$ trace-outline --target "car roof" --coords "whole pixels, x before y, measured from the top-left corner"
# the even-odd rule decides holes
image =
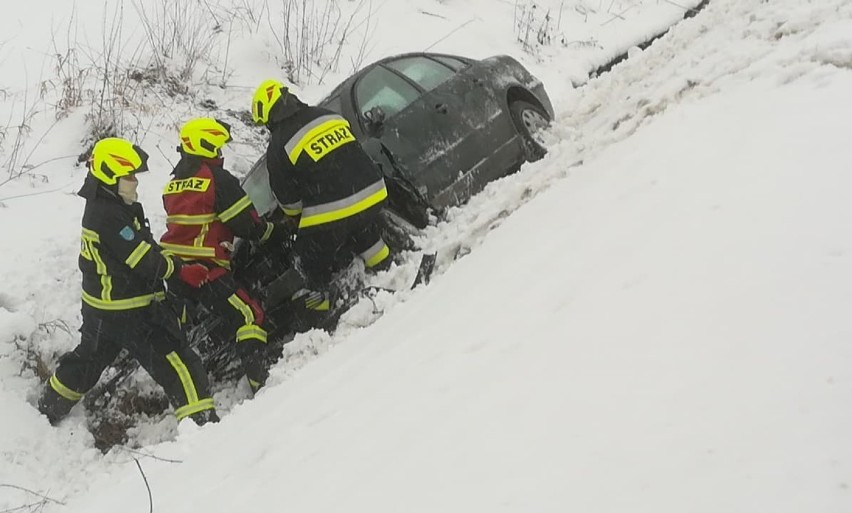
[[[339,96],[342,91],[349,84],[374,67],[379,66],[387,62],[409,57],[418,57],[422,56],[429,57],[447,57],[457,59],[469,63],[477,62],[477,59],[451,54],[432,52],[408,52],[385,57],[371,63],[362,67],[357,71],[353,73],[343,81],[333,88],[331,92],[318,102],[318,105],[323,105],[329,100]]]

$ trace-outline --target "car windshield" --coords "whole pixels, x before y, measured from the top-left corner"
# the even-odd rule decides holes
[[[433,89],[444,82],[450,79],[455,73],[452,69],[440,63],[425,57],[408,57],[386,63],[386,65],[401,73],[422,87],[426,91]]]
[[[265,158],[261,158],[253,167],[246,176],[242,184],[244,189],[254,205],[259,214],[263,215],[272,211],[277,206],[277,201],[271,190],[268,177],[268,171]]]
[[[387,117],[393,116],[417,99],[419,93],[416,88],[394,73],[378,65],[358,81],[356,88],[356,99],[359,106],[358,112],[362,114],[374,107],[381,107]]]

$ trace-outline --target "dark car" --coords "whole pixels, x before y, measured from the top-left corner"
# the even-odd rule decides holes
[[[538,159],[545,154],[535,135],[553,119],[553,109],[542,83],[511,57],[499,56],[478,60],[457,56],[428,53],[411,53],[383,59],[365,67],[336,87],[319,105],[339,113],[348,120],[355,135],[384,173],[389,191],[389,210],[420,229],[428,223],[427,209],[438,211],[464,202],[484,188],[486,184],[515,170],[524,162]],[[269,187],[265,157],[261,157],[245,179],[244,186],[259,210],[266,213],[274,209],[275,201]]]

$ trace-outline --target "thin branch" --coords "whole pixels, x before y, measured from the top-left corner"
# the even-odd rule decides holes
[[[149,453],[128,448],[122,446],[121,449],[130,453],[154,459],[160,461],[171,463],[183,463],[183,460],[178,460],[163,458]]]
[[[74,180],[56,188],[24,194],[22,194],[0,198],[0,202],[8,201],[9,200],[35,196],[57,192],[61,190],[76,182],[78,180]]]
[[[20,506],[8,508],[9,509],[0,510],[0,513],[11,513],[23,511],[28,510],[32,512],[35,507],[44,505],[46,501],[42,500],[42,501],[35,502],[27,504]]]
[[[142,476],[148,493],[149,503],[149,513],[153,513],[153,502],[151,490],[146,476],[138,459],[134,457],[134,460]]]
[[[65,503],[57,500],[35,491],[22,487],[16,485],[6,484],[0,483],[0,488],[10,488],[25,492],[39,497],[47,501],[55,503],[61,505],[66,505]]]
[[[431,45],[427,47],[423,50],[424,52],[429,50],[435,46],[448,38],[456,32],[469,24],[477,19],[475,16],[454,29],[443,37],[436,41]]]

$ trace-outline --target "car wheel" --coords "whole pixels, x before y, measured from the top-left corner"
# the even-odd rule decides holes
[[[508,106],[513,120],[523,140],[525,160],[529,162],[533,162],[542,159],[547,151],[543,144],[540,133],[550,125],[550,117],[544,110],[537,106],[528,102],[522,100],[518,100],[513,102]]]

